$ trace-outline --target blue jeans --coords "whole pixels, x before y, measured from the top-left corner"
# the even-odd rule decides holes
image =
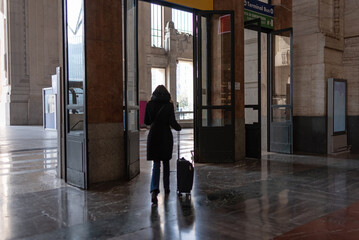
[[[151,192],[154,191],[158,191],[159,193],[159,189],[160,173],[161,161],[153,161],[152,177],[151,182]],[[169,161],[162,161],[163,165],[163,182],[164,188],[165,190],[169,190],[169,176],[170,174]]]

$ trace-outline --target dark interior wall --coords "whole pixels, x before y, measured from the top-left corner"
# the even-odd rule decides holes
[[[347,120],[348,130],[348,145],[351,145],[351,153],[359,153],[359,116],[348,116]]]
[[[325,154],[327,151],[327,121],[326,117],[297,116],[293,116],[293,147],[294,153],[301,153],[305,152],[308,153],[312,153]]]

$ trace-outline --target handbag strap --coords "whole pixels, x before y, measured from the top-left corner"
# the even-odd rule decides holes
[[[163,105],[157,113],[155,118],[153,122],[156,121],[160,114],[163,109],[164,109],[165,105]]]

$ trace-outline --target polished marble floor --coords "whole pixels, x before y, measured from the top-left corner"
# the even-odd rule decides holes
[[[100,184],[86,192],[68,185],[56,177],[55,165],[53,160],[56,156],[53,148],[31,151],[25,145],[22,151],[12,150],[8,152],[0,151],[0,176],[0,239],[232,239],[359,239],[358,225],[359,211],[359,158],[348,154],[333,156],[311,156],[272,154],[263,153],[262,160],[247,159],[233,164],[195,164],[195,179],[191,199],[179,199],[173,190],[167,198],[160,192],[158,207],[151,207],[149,189],[151,163],[144,160],[146,143],[145,139],[147,132],[141,130],[141,174],[130,182]],[[190,152],[193,148],[193,134],[189,129],[181,133],[181,154],[190,160]],[[171,189],[176,190],[175,161],[171,161]],[[328,234],[339,229],[341,234],[333,235]],[[0,145],[6,140],[0,136]],[[177,158],[175,146],[173,158]],[[324,235],[311,234],[326,232]],[[43,143],[48,146],[48,139]]]

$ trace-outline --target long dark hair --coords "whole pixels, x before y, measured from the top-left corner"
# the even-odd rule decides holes
[[[170,94],[164,85],[158,85],[152,94],[152,96],[151,100],[168,101],[172,100],[171,99],[171,95]]]

